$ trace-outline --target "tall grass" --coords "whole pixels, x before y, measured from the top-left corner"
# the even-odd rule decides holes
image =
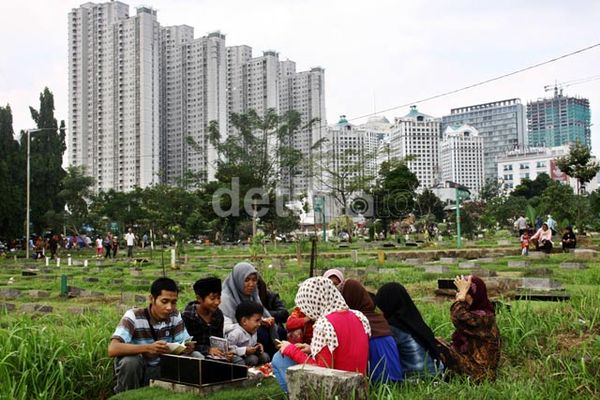
[[[35,319],[25,316],[7,320],[0,329],[0,347],[2,351],[0,362],[0,398],[13,399],[100,399],[110,396],[112,373],[111,363],[106,353],[107,344],[118,317],[114,311],[100,314],[88,316],[52,316]]]

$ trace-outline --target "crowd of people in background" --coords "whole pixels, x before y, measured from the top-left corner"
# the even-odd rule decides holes
[[[96,258],[116,258],[118,254],[120,246],[124,244],[127,250],[127,257],[131,259],[134,255],[134,250],[136,246],[143,248],[148,245],[148,235],[144,234],[140,240],[130,227],[122,240],[115,234],[108,232],[104,236],[98,235],[97,236],[85,234],[71,235],[65,235],[57,233],[49,233],[45,235],[32,235],[28,241],[22,240],[9,240],[2,247],[2,252],[10,253],[19,250],[25,250],[28,245],[33,260],[43,259],[47,257],[51,259],[55,259],[60,251],[64,250],[71,251],[77,251],[92,248],[96,249]]]
[[[373,294],[357,279],[346,279],[340,270],[330,269],[321,277],[312,277],[300,283],[290,314],[277,293],[271,291],[254,266],[247,262],[239,262],[223,282],[215,277],[201,278],[193,286],[196,298],[187,304],[181,315],[176,307],[179,288],[170,278],[160,278],[152,284],[148,308],[127,310],[111,338],[107,353],[114,358],[116,378],[115,392],[119,392],[143,386],[158,373],[161,354],[170,353],[168,343],[186,343],[185,354],[198,358],[210,358],[251,367],[271,362],[274,375],[283,390],[287,392],[286,369],[295,364],[308,364],[365,374],[373,384],[381,382],[391,383],[418,379],[424,376],[441,377],[466,376],[476,382],[495,379],[500,357],[500,335],[495,319],[495,308],[488,298],[485,283],[477,276],[457,277],[454,282],[457,289],[456,298],[450,309],[450,318],[455,330],[450,340],[436,338],[404,286],[396,282],[387,283]]]

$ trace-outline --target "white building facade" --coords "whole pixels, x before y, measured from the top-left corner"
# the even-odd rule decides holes
[[[139,7],[135,16],[129,16],[129,7],[120,1],[100,4],[87,3],[69,12],[69,89],[68,148],[67,157],[70,165],[84,166],[87,174],[94,178],[96,191],[113,189],[123,191],[154,184],[159,181],[160,160],[159,93],[159,25],[156,18],[156,11],[146,7]]]
[[[408,157],[407,166],[417,177],[420,183],[420,188],[429,188],[438,183],[440,174],[439,163],[440,120],[419,112],[415,106],[411,106],[410,113],[403,117],[396,118],[391,130],[390,137],[389,151],[391,159],[404,160]]]
[[[498,177],[503,189],[507,192],[511,192],[516,186],[520,185],[523,179],[535,180],[539,174],[544,173],[548,175],[552,179],[570,185],[575,192],[577,189],[577,181],[560,171],[555,161],[560,157],[566,156],[569,152],[569,146],[564,146],[545,148],[530,148],[509,152],[498,159]],[[594,179],[585,185],[585,191],[592,192],[598,188],[599,174]],[[594,161],[596,157],[591,157]]]
[[[443,134],[443,138],[440,144],[440,168],[442,181],[450,181],[468,187],[472,195],[477,196],[481,189],[484,183],[483,140],[479,135],[476,129],[468,125],[448,126]]]

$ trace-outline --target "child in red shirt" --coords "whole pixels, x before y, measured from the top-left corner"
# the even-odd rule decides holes
[[[314,322],[308,317],[297,307],[296,307],[289,316],[286,323],[287,337],[288,341],[293,344],[300,343],[305,343],[310,344],[313,333],[313,326]]]
[[[524,256],[528,256],[529,242],[530,239],[528,231],[526,230],[523,234],[520,239],[521,245],[521,254]]]

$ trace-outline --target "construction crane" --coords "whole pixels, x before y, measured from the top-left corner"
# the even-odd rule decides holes
[[[569,81],[561,82],[562,83],[556,82],[552,85],[544,85],[544,91],[546,92],[554,90],[554,96],[562,95],[563,89],[567,87],[573,86],[586,83],[600,79],[600,75],[596,75],[590,77],[577,79]]]

